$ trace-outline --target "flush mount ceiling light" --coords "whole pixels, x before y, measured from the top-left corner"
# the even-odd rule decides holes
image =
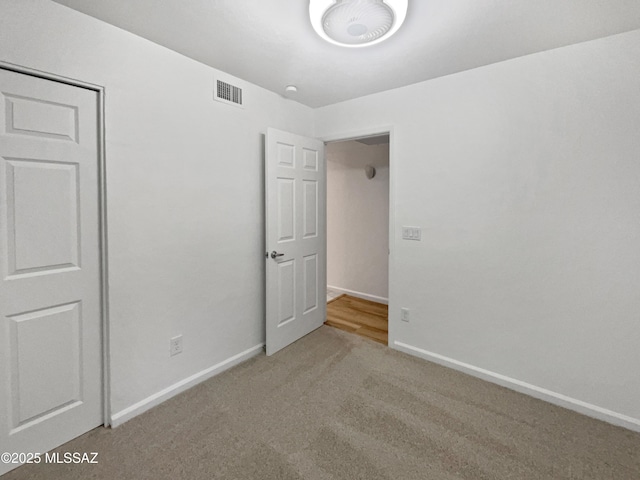
[[[325,40],[334,44],[347,47],[364,47],[378,43],[388,38],[398,30],[406,17],[407,5],[407,0],[310,0],[309,12],[312,25],[316,32]]]

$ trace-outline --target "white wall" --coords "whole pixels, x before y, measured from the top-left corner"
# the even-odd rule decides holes
[[[395,135],[391,156],[395,218],[390,287],[390,344],[428,358],[486,373],[524,389],[640,430],[640,293],[640,30],[529,56],[318,109],[316,113],[316,136],[324,137],[391,124]],[[401,241],[400,225],[422,226],[422,242]],[[399,321],[400,306],[411,308],[411,323]]]
[[[389,192],[389,144],[367,145],[354,141],[327,143],[325,151],[327,166],[327,284],[333,287],[363,294],[363,298],[379,301],[388,298]],[[369,180],[365,175],[365,168],[368,164],[376,167],[376,176]]]
[[[111,356],[111,410],[117,416],[133,405],[264,341],[263,134],[269,126],[309,135],[313,124],[313,110],[242,81],[246,106],[244,110],[212,101],[214,70],[153,43],[47,0],[3,0],[0,4],[0,60],[104,86],[106,90],[106,128]],[[169,338],[182,333],[185,352],[169,358]]]

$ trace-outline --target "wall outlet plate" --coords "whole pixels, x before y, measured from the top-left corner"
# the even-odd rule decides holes
[[[182,353],[183,349],[182,335],[177,336],[170,339],[170,356],[173,356]]]
[[[408,240],[421,241],[421,227],[402,226],[402,239]]]
[[[401,308],[401,320],[405,322],[409,322],[410,320],[410,310],[407,308]]]

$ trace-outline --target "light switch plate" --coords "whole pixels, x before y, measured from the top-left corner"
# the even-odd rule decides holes
[[[421,227],[402,226],[402,238],[406,240],[410,240],[419,241],[421,240]]]

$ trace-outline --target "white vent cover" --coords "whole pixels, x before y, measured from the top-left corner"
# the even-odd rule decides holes
[[[216,79],[215,85],[214,98],[219,101],[241,107],[243,106],[243,92],[241,88],[219,79]]]

